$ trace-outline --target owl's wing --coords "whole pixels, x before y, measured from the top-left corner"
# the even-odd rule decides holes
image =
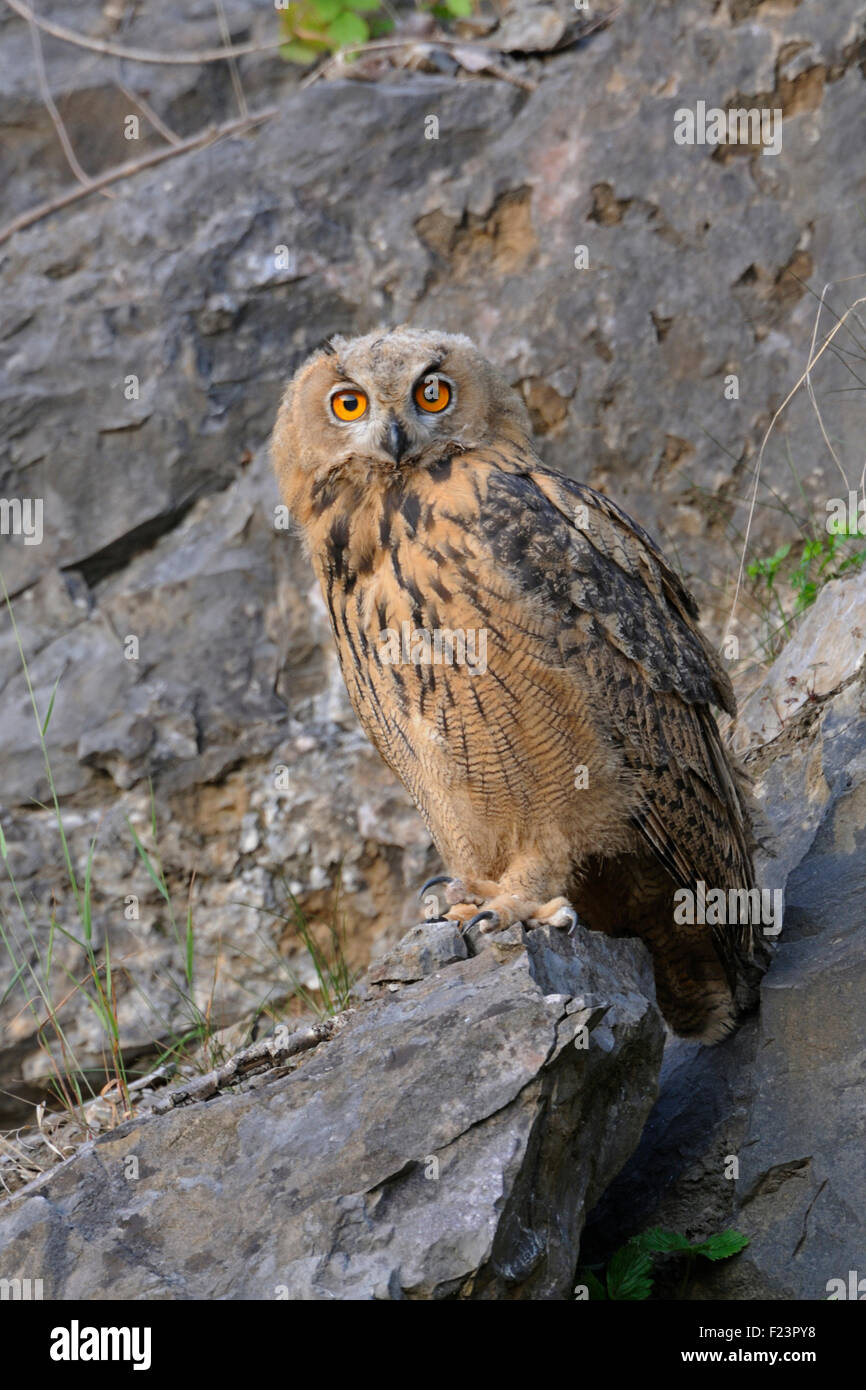
[[[736,712],[731,683],[697,624],[697,606],[648,534],[609,499],[586,486],[540,468],[497,472],[489,478],[485,508],[489,541],[505,578],[548,618],[545,630],[554,634],[549,659],[574,670],[583,695],[590,694],[594,720],[622,751],[627,765],[636,775],[643,797],[632,819],[648,847],[679,885],[692,888],[699,879],[714,887],[752,887],[751,831],[742,792],[720,739],[710,706]]]

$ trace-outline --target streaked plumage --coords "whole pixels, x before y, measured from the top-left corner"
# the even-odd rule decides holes
[[[568,923],[570,902],[586,925],[615,934],[639,934],[652,951],[660,1006],[681,1034],[715,1040],[731,1025],[733,992],[743,999],[760,968],[762,947],[752,930],[678,925],[673,920],[673,889],[702,882],[720,888],[752,886],[751,832],[744,791],[721,742],[710,706],[735,709],[731,684],[697,625],[696,605],[648,535],[608,498],[543,467],[534,451],[524,404],[465,337],[402,329],[326,345],[302,366],[285,393],[274,434],[273,455],[283,494],[304,535],[325,597],[350,698],[365,732],[414,797],[454,882],[447,899],[461,921],[485,909],[490,927],[513,921]],[[460,631],[486,634],[486,666],[385,660],[381,633],[405,631]],[[448,405],[432,415],[416,393],[433,377]],[[334,391],[340,410],[365,410],[357,420],[335,418]]]

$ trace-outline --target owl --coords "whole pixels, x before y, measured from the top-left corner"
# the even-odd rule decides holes
[[[713,925],[683,906],[690,893],[753,889],[752,834],[745,783],[724,747],[711,709],[735,710],[732,685],[698,626],[696,604],[648,534],[608,497],[541,465],[523,401],[466,336],[401,328],[325,342],[299,369],[282,396],[271,450],[282,495],[304,538],[324,598],[349,696],[362,728],[413,797],[448,871],[424,886],[448,918],[492,932],[517,922],[573,930],[576,923],[614,935],[637,935],[651,952],[659,1006],[673,1031],[711,1043],[723,1037],[752,998],[765,961],[760,932],[751,924]]]

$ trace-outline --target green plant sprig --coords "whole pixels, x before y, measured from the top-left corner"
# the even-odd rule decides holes
[[[702,1258],[715,1262],[735,1256],[749,1244],[748,1238],[733,1229],[720,1232],[694,1245],[683,1235],[658,1227],[654,1227],[634,1237],[612,1255],[604,1272],[600,1266],[583,1267],[578,1271],[577,1283],[586,1287],[590,1300],[641,1301],[649,1299],[653,1290],[655,1255],[676,1254],[685,1260],[684,1275],[679,1297],[684,1298],[695,1263]]]

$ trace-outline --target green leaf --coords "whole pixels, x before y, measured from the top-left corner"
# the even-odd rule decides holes
[[[352,10],[359,12],[374,12],[380,8],[380,0],[350,0],[350,6]]]
[[[0,854],[5,861],[8,856],[7,844],[6,843],[5,836],[2,829],[2,825],[0,825]]]
[[[714,1235],[693,1248],[695,1253],[702,1255],[712,1261],[726,1259],[742,1251],[749,1243],[749,1239],[737,1231],[730,1229]]]
[[[626,1245],[614,1253],[609,1263],[607,1271],[607,1287],[608,1295],[611,1300],[626,1301],[640,1301],[648,1299],[652,1290],[652,1257],[631,1245]]]
[[[341,14],[327,27],[326,36],[335,47],[341,47],[345,45],[365,43],[369,37],[369,29],[367,23],[356,14],[346,11]]]
[[[317,17],[321,22],[323,26],[334,20],[340,14],[344,7],[344,0],[309,0]]]
[[[816,583],[810,581],[799,586],[799,591],[795,606],[795,612],[799,614],[812,604],[817,596],[818,588]]]
[[[588,1301],[606,1301],[608,1297],[605,1287],[590,1268],[580,1268],[577,1273],[576,1284],[586,1286],[588,1294]]]
[[[676,1232],[654,1227],[633,1238],[628,1244],[646,1254],[663,1253],[674,1251],[691,1251],[692,1247],[686,1237]]]
[[[287,61],[302,65],[308,65],[316,61],[327,46],[318,48],[309,43],[294,40],[279,47],[279,53]]]
[[[445,6],[452,16],[458,18],[471,16],[474,8],[473,0],[445,0]]]
[[[839,568],[840,573],[853,566],[861,564],[866,556],[866,549],[862,549],[854,553],[847,557],[840,563]]]

